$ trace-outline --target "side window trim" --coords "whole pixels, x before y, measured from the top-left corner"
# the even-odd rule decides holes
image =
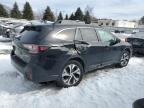
[[[75,37],[74,35],[74,40],[77,40],[78,32],[80,32],[80,35],[83,42],[83,38],[79,27],[77,27],[76,30]]]
[[[94,27],[94,29],[96,33],[96,36],[99,43],[101,40],[98,34],[96,29]]]
[[[102,41],[99,34],[97,29],[95,29],[99,40],[101,43]]]

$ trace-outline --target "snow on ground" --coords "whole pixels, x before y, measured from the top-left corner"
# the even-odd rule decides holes
[[[6,38],[2,36],[0,36],[0,42],[10,42],[12,40],[10,38]]]
[[[0,43],[0,50],[8,50],[12,49],[12,46],[8,44],[9,45],[4,45]]]
[[[132,108],[132,103],[136,100],[144,97],[144,58],[133,57],[130,61],[129,65],[126,67],[121,69],[117,68],[107,68],[90,73],[85,76],[81,83],[77,87],[65,88],[60,88],[56,87],[53,83],[46,86],[42,87],[26,80],[21,76],[16,73],[17,72],[13,67],[10,62],[10,56],[8,55],[0,55],[0,108]]]
[[[0,54],[6,54],[11,52],[12,48],[11,42],[0,42]]]

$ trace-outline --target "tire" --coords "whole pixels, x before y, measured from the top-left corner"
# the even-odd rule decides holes
[[[130,57],[130,53],[128,51],[124,51],[121,56],[120,61],[117,66],[120,68],[125,67],[128,65]]]
[[[83,66],[78,62],[74,60],[72,60],[68,62],[63,68],[60,74],[60,76],[58,80],[57,81],[57,85],[60,87],[68,88],[69,87],[76,86],[81,82],[83,75]]]
[[[144,97],[143,99],[136,100],[133,104],[133,108],[144,108],[144,103],[143,105],[144,101]]]

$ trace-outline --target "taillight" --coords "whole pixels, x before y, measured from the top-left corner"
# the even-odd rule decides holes
[[[30,51],[28,52],[31,53],[35,54],[40,52],[44,52],[44,51],[48,50],[48,48],[50,47],[41,45],[29,44],[24,44],[23,46]]]
[[[128,42],[128,40],[129,39],[125,38],[125,42]]]

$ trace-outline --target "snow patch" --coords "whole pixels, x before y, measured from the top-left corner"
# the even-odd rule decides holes
[[[7,42],[9,43],[1,42],[0,43],[0,54],[9,54],[11,52],[12,48],[12,47],[11,43]]]
[[[119,69],[120,68],[107,68],[96,71],[93,72],[86,75],[85,76],[82,81],[77,87],[65,88],[59,88],[54,85],[55,84],[51,84],[48,86],[44,87],[40,87],[40,86],[26,80],[22,77],[16,74],[17,70],[14,69],[10,62],[10,56],[8,55],[0,55],[0,96],[1,98],[0,107],[7,108],[50,108],[48,107],[55,108],[109,108],[131,108],[134,101],[140,98],[144,95],[144,58],[139,58],[135,57],[131,59],[129,64],[127,67]]]

